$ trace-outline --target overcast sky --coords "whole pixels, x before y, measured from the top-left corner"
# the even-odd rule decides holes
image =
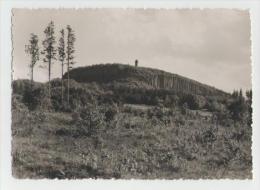
[[[13,75],[15,79],[29,78],[29,72],[28,65],[30,61],[30,57],[24,53],[25,44],[27,44],[31,33],[37,34],[41,40],[44,38],[43,31],[49,22],[53,19],[55,26],[55,31],[58,37],[59,30],[69,24],[75,30],[76,36],[75,50],[76,48],[75,61],[77,62],[74,67],[103,63],[113,63],[134,64],[134,60],[138,58],[140,66],[156,68],[188,77],[229,92],[241,88],[244,90],[251,88],[251,64],[250,17],[248,11],[225,9],[204,9],[162,10],[150,9],[146,10],[140,9],[83,9],[79,10],[67,9],[58,10],[52,9],[28,10],[30,9],[14,9],[12,21],[13,25],[12,29],[13,33]],[[44,64],[40,60],[35,70],[34,80],[39,81],[47,81],[48,77],[47,70],[37,67]],[[52,78],[60,77],[61,73],[60,62],[55,62],[53,66]]]

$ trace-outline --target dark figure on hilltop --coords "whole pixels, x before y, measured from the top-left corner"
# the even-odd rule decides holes
[[[136,58],[135,63],[135,67],[139,66],[138,65],[138,60]]]

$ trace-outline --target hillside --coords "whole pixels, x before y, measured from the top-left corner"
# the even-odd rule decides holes
[[[191,79],[175,74],[156,69],[147,68],[141,67],[136,67],[128,65],[120,64],[98,64],[100,65],[95,65],[84,67],[75,68],[70,71],[70,77],[78,82],[90,82],[105,83],[118,82],[124,83],[125,86],[131,84],[136,87],[141,87],[159,89],[164,89],[196,94],[201,94],[205,95],[207,94],[214,95],[212,94],[226,95],[227,93],[213,87],[203,84]],[[67,78],[67,74],[66,72],[63,78]]]
[[[228,94],[214,88],[180,76],[149,68],[137,68],[125,65],[112,64],[73,69],[70,74],[71,78],[69,88],[65,73],[63,82],[64,94],[64,99],[61,98],[61,79],[55,79],[48,83],[32,83],[28,80],[21,80],[13,81],[12,108],[12,173],[15,178],[43,178],[76,179],[80,178],[153,179],[217,179],[229,178],[236,179],[243,179],[252,178],[251,130],[251,97],[246,98],[239,93]],[[68,89],[70,101],[66,100]],[[49,95],[49,84],[51,91]]]

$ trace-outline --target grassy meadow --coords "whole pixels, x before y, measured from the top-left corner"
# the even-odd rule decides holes
[[[81,178],[150,179],[221,179],[225,178],[238,179],[252,178],[251,136],[252,132],[249,111],[246,106],[246,100],[244,100],[244,112],[235,113],[232,109],[237,103],[236,95],[227,97],[199,96],[190,100],[191,95],[164,93],[157,90],[145,92],[142,88],[139,94],[143,93],[150,102],[143,103],[142,97],[134,96],[139,92],[137,88],[130,91],[94,84],[82,84],[72,80],[71,95],[71,105],[65,106],[60,103],[60,80],[54,80],[51,85],[52,91],[51,98],[47,97],[48,84],[36,83],[30,88],[30,81],[13,81],[12,114],[12,162],[13,176],[17,178],[41,178],[76,179]],[[134,101],[133,97],[139,98]],[[187,100],[182,98],[188,96]]]

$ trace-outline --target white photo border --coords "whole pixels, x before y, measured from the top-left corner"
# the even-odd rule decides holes
[[[210,190],[219,189],[253,190],[260,189],[260,139],[256,137],[260,136],[260,117],[257,116],[260,114],[260,38],[260,2],[247,0],[235,1],[224,1],[220,0],[204,1],[189,0],[181,1],[153,0],[148,1],[146,0],[119,1],[103,0],[91,1],[75,0],[29,1],[21,0],[11,1],[3,0],[0,5],[0,51],[0,142],[0,190],[33,190],[60,189],[64,190],[71,189],[113,189],[117,190],[143,189],[155,190],[162,189],[199,189],[201,190],[212,189]],[[241,9],[250,11],[251,25],[251,43],[252,53],[251,57],[252,69],[253,115],[253,134],[252,138],[253,142],[252,146],[253,162],[253,180],[231,180],[227,179],[219,180],[131,180],[96,180],[92,179],[76,180],[50,180],[46,179],[38,180],[22,180],[13,178],[11,174],[11,72],[12,53],[11,26],[11,19],[12,15],[11,10],[14,8],[30,8],[34,9],[41,8],[109,8],[166,8],[164,9],[198,8],[202,9],[207,8],[213,9],[216,8]]]

